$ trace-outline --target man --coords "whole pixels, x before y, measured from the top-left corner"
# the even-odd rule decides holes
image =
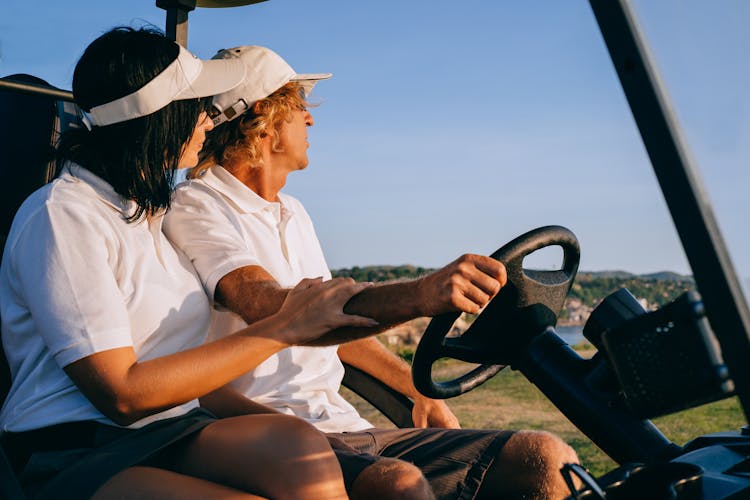
[[[444,402],[422,397],[411,383],[410,367],[372,337],[375,333],[412,318],[454,311],[477,312],[496,294],[507,279],[503,265],[485,256],[465,255],[434,273],[410,282],[372,286],[350,300],[343,312],[371,317],[380,324],[374,328],[336,329],[315,343],[321,347],[291,347],[274,356],[203,403],[222,416],[242,412],[247,404],[236,392],[282,412],[298,415],[328,433],[339,454],[352,497],[393,498],[429,498],[431,489],[441,498],[503,497],[552,498],[568,496],[559,470],[563,463],[578,461],[573,450],[551,434],[531,431],[509,432],[458,429],[458,421]],[[275,53],[263,47],[244,46],[218,52],[217,57],[242,59],[248,66],[248,78],[240,90],[215,97],[216,123],[229,122],[216,129],[204,146],[205,161],[189,175],[194,179],[178,188],[164,226],[168,237],[190,257],[216,306],[210,336],[222,336],[276,312],[285,299],[288,289],[305,277],[331,277],[309,216],[299,201],[281,192],[289,173],[307,168],[307,127],[314,125],[304,97],[313,85],[331,74],[298,75]],[[338,393],[343,371],[341,360],[363,370],[414,400],[413,421],[419,429],[397,430],[374,429]]]

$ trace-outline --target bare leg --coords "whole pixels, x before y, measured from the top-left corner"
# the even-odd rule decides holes
[[[324,435],[299,418],[277,414],[259,414],[221,419],[207,426],[193,438],[174,448],[164,459],[164,466],[177,472],[275,499],[340,499],[347,498],[340,466]]]
[[[551,499],[561,499],[571,495],[560,471],[564,463],[578,463],[578,457],[572,448],[554,435],[543,431],[519,431],[510,438],[488,470],[478,494],[478,498],[517,498],[546,500]]]
[[[92,496],[93,500],[115,499],[122,500],[147,500],[151,499],[168,500],[203,500],[207,498],[225,500],[262,500],[262,497],[242,492],[238,490],[197,478],[162,469],[136,466],[124,470],[111,478]]]
[[[434,499],[434,495],[428,482],[423,475],[420,469],[409,463],[398,459],[384,458],[365,468],[359,475],[352,485],[351,498],[357,500],[427,500]]]

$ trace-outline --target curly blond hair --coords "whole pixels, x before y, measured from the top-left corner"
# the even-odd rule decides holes
[[[272,135],[272,150],[278,152],[282,151],[279,131],[282,124],[291,121],[293,110],[310,108],[311,104],[305,98],[304,88],[298,82],[289,82],[267,97],[258,101],[238,119],[219,126],[208,134],[200,155],[200,163],[188,171],[187,178],[197,178],[213,165],[226,163],[239,154],[252,165],[258,167],[262,166],[260,142],[268,135]]]

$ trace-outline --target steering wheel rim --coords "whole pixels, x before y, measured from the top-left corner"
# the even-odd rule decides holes
[[[554,326],[575,277],[580,259],[580,249],[576,236],[563,226],[544,226],[523,234],[504,245],[490,256],[505,265],[508,279],[506,284],[460,338],[445,338],[461,313],[447,313],[434,317],[425,331],[415,352],[412,365],[412,375],[415,386],[425,396],[437,399],[454,397],[474,389],[491,378],[520,355],[533,337]],[[547,246],[560,246],[563,251],[563,261],[561,269],[553,271],[523,270],[523,261],[526,256]],[[432,376],[432,368],[437,359],[448,357],[481,364],[467,373],[448,381],[436,382]],[[500,344],[497,332],[500,321],[511,326],[501,328],[504,334],[510,329],[514,336]]]

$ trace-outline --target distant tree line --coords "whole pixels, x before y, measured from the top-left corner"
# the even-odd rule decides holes
[[[345,268],[331,271],[333,277],[350,277],[357,281],[377,282],[412,279],[425,275],[433,271],[434,269],[427,268],[409,265],[402,265],[398,266],[372,266]]]
[[[686,291],[696,289],[692,277],[669,272],[656,273],[644,275],[637,275],[620,271],[606,271],[604,272],[579,272],[569,295],[569,299],[580,299],[584,306],[594,307],[608,295],[621,288],[627,288],[635,297],[646,299],[650,305],[662,305],[676,298]],[[366,281],[377,282],[412,279],[419,277],[434,271],[434,269],[408,265],[399,266],[368,266],[337,269],[332,271],[333,277],[350,277],[358,281]]]
[[[663,305],[673,300],[688,290],[695,290],[695,283],[691,277],[679,275],[672,273],[660,273],[656,275],[609,275],[605,273],[579,273],[572,287],[569,297],[580,299],[584,305],[593,307],[610,294],[621,288],[627,288],[635,297],[647,300],[650,306]]]

